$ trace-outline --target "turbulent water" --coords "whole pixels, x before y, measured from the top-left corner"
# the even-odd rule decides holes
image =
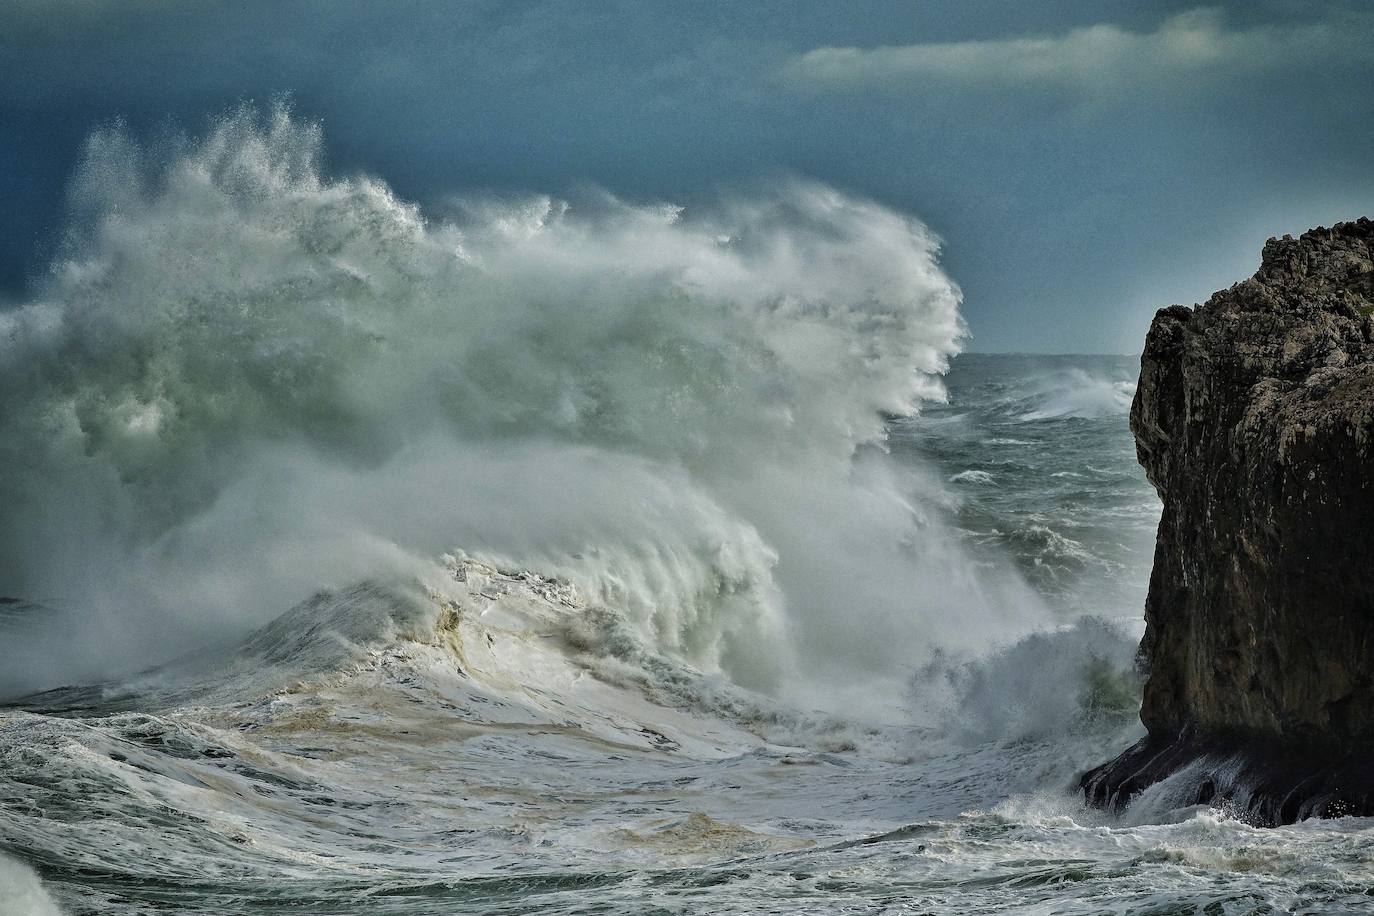
[[[1159,504],[1136,466],[1126,419],[1136,366],[1131,358],[960,356],[959,290],[938,268],[938,240],[910,217],[801,181],[684,208],[611,199],[453,199],[419,211],[374,178],[329,176],[318,129],[280,112],[231,114],[205,137],[147,151],[116,130],[94,136],[73,186],[68,241],[33,300],[0,315],[0,497],[7,509],[0,550],[0,695],[0,912],[600,913],[857,912],[1230,913],[1363,911],[1374,893],[1374,857],[1359,820],[1260,830],[1211,808],[1177,808],[1166,782],[1119,819],[1082,808],[1073,779],[1138,735],[1133,654]]]

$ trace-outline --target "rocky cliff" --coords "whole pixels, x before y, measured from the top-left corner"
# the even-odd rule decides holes
[[[1138,790],[1167,778],[1175,804],[1226,799],[1261,823],[1281,823],[1313,815],[1374,814],[1374,317],[1374,222],[1363,219],[1266,243],[1258,273],[1194,308],[1174,306],[1157,313],[1146,340],[1131,421],[1140,461],[1163,501],[1141,651],[1147,677],[1141,715],[1149,736],[1115,760],[1084,775],[1083,788],[1092,803],[1120,809]]]

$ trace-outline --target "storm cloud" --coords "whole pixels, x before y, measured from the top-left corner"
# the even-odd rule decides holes
[[[1222,9],[1207,6],[1172,15],[1149,31],[1134,31],[1110,22],[1072,28],[1060,34],[874,47],[823,47],[810,50],[789,61],[783,71],[796,85],[830,89],[915,91],[951,85],[1007,90],[1045,87],[1096,98],[1164,90],[1187,96],[1218,91],[1218,85],[1234,79],[1277,74],[1295,75],[1347,65],[1362,68],[1374,63],[1374,11],[1335,9],[1319,11],[1313,18],[1283,24],[1267,23],[1233,26]]]

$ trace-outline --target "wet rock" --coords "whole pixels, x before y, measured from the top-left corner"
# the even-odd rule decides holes
[[[1374,318],[1374,222],[1363,219],[1266,243],[1259,272],[1195,308],[1172,306],[1157,313],[1146,340],[1131,421],[1139,459],[1163,503],[1140,652],[1147,676],[1141,716],[1149,735],[1140,744],[1082,778],[1089,801],[1118,809],[1148,785],[1187,770],[1199,802],[1225,797],[1263,823],[1281,823],[1311,815],[1374,814]]]

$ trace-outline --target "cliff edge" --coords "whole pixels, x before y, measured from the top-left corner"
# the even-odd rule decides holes
[[[1374,346],[1374,222],[1362,219],[1267,242],[1258,273],[1194,308],[1175,306],[1159,311],[1147,335],[1131,420],[1139,460],[1163,502],[1140,651],[1146,678],[1141,717],[1149,736],[1114,760],[1085,774],[1081,784],[1090,803],[1120,810],[1142,789],[1165,779],[1173,804],[1227,802],[1259,823],[1285,823],[1311,816],[1374,815]]]

